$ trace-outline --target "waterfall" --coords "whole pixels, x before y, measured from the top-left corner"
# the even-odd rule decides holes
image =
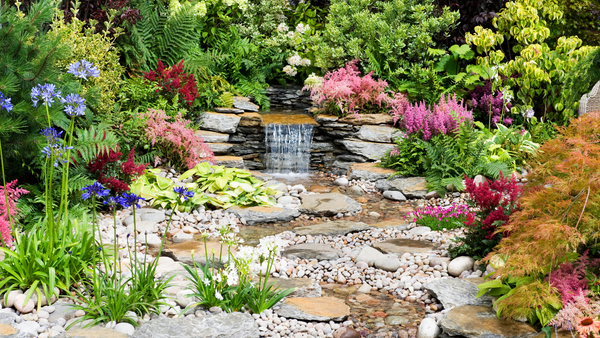
[[[284,174],[293,173],[308,173],[310,161],[310,151],[312,140],[313,128],[313,124],[266,124],[265,131],[266,154],[265,156],[267,172]]]

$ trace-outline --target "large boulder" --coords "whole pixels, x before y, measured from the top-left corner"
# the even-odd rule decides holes
[[[338,193],[328,193],[324,194],[304,195],[300,196],[302,200],[302,204],[300,208],[300,212],[313,215],[322,216],[333,216],[339,213],[359,212],[363,209],[360,204],[348,196]]]
[[[370,142],[354,140],[342,140],[341,143],[349,151],[355,154],[360,155],[366,157],[370,159],[380,159],[385,156],[387,152],[393,149],[396,146],[392,144]]]
[[[236,132],[239,123],[241,119],[238,115],[232,114],[215,113],[211,112],[205,112],[199,117],[198,122],[202,129],[223,133],[232,134]]]
[[[351,165],[348,171],[347,175],[349,180],[355,179],[359,179],[371,181],[376,181],[382,179],[387,179],[395,173],[395,170],[389,168],[385,168],[379,167],[377,163],[357,163]]]
[[[227,338],[231,337],[242,338],[259,338],[259,333],[258,326],[256,322],[250,314],[237,312],[231,313],[223,313],[200,317],[190,317],[160,318],[149,321],[142,324],[131,337],[134,338],[187,338],[191,337],[198,338]]]
[[[226,210],[239,218],[243,218],[249,226],[259,223],[287,222],[292,220],[301,215],[298,210],[289,208],[269,207],[255,206],[257,207],[244,207],[235,206]]]
[[[445,279],[435,279],[430,282],[425,283],[423,286],[426,291],[440,301],[444,308],[448,309],[465,305],[492,306],[492,302],[493,300],[491,296],[485,295],[479,298],[475,298],[479,290],[475,284],[463,279],[453,278],[447,278]]]
[[[504,319],[498,318],[495,312],[490,307],[482,306],[466,305],[454,308],[448,312],[441,322],[441,327],[444,333],[450,336],[457,336],[469,338],[531,338],[538,334],[536,330],[528,324]]]
[[[326,244],[312,243],[304,243],[287,247],[282,253],[282,257],[283,256],[289,259],[306,259],[329,260],[335,260],[342,256],[342,254],[340,250],[332,248],[332,247]]]
[[[340,220],[334,221],[299,227],[294,228],[293,231],[298,235],[310,235],[314,236],[319,235],[332,236],[336,236],[345,235],[352,232],[356,232],[366,230],[370,228],[366,223]]]
[[[288,298],[279,304],[279,309],[274,311],[281,317],[310,321],[343,321],[350,313],[350,308],[343,302],[345,301],[332,297],[305,297],[301,298]]]

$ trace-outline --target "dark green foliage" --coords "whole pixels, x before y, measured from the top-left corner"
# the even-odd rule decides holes
[[[587,94],[598,81],[600,81],[600,49],[597,49],[581,60],[566,74],[561,92],[565,109],[565,111],[573,115],[576,115],[582,95]]]
[[[425,141],[415,137],[408,137],[406,138],[400,137],[395,138],[396,148],[386,155],[382,160],[381,165],[385,167],[391,168],[396,170],[396,175],[409,176],[420,176],[425,173],[423,165],[423,158],[425,154]]]

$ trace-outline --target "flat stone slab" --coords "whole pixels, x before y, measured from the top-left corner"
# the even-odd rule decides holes
[[[470,338],[531,338],[538,334],[536,330],[528,324],[515,321],[498,318],[495,311],[491,307],[481,306],[466,305],[451,309],[441,321],[441,327],[444,333],[453,336],[460,336]]]
[[[345,235],[352,232],[356,232],[366,230],[370,228],[366,223],[349,221],[337,220],[339,221],[334,221],[321,223],[307,226],[297,227],[292,230],[298,235],[317,235],[334,236]]]
[[[349,151],[355,154],[363,156],[370,159],[380,159],[385,156],[387,152],[392,150],[395,146],[394,144],[380,143],[369,142],[356,140],[342,140],[341,143]]]
[[[384,228],[393,228],[401,230],[403,230],[407,229],[410,224],[410,223],[404,220],[400,219],[397,219],[393,220],[387,220],[372,224],[370,224],[371,227]]]
[[[83,328],[68,330],[56,337],[63,338],[125,338],[129,337],[125,334],[108,328],[96,326],[97,327],[83,329]]]
[[[244,113],[240,115],[241,120],[239,124],[240,127],[256,127],[260,126],[263,122],[262,115],[261,115],[257,113]]]
[[[377,181],[376,188],[382,191],[390,190],[392,191],[396,190],[402,192],[406,197],[411,198],[425,198],[428,192],[427,183],[425,177],[410,177],[406,178],[397,177],[387,180],[381,180]]]
[[[214,110],[219,113],[225,113],[240,114],[246,112],[242,109],[234,108],[220,107],[214,108]]]
[[[383,143],[389,143],[393,141],[397,135],[401,133],[399,129],[387,126],[371,125],[362,125],[357,135],[361,140]]]
[[[292,220],[301,215],[297,209],[293,209],[274,207],[242,207],[235,206],[226,210],[240,218],[243,218],[249,226],[260,223],[287,222]]]
[[[236,132],[239,123],[241,118],[234,114],[229,114],[209,112],[205,112],[199,117],[198,122],[203,130],[208,130],[213,131],[221,133],[226,133],[231,134]]]
[[[206,145],[216,155],[224,155],[230,152],[234,145],[235,144],[223,143],[207,143]]]
[[[287,298],[286,300],[279,304],[279,309],[275,311],[279,316],[301,320],[314,321],[343,321],[350,313],[350,308],[340,299],[332,297],[305,297],[301,298]]]
[[[376,181],[382,179],[387,179],[395,173],[394,169],[378,167],[377,163],[357,163],[352,165],[351,165],[347,173],[348,179],[350,180],[355,179],[359,179],[371,181]]]
[[[355,125],[372,125],[389,124],[393,124],[393,116],[386,114],[361,114],[358,118],[351,114],[347,116],[338,120],[337,122],[350,124]]]
[[[236,108],[251,112],[258,112],[260,108],[259,106],[249,101],[249,99],[245,97],[239,97],[235,96],[237,97],[233,97],[233,106]]]
[[[246,338],[259,338],[258,324],[250,314],[237,312],[232,313],[223,313],[200,317],[160,318],[151,320],[142,324],[131,337],[136,338],[223,338],[227,337]]]
[[[406,239],[397,238],[386,240],[381,242],[373,243],[373,247],[377,248],[384,253],[396,254],[396,255],[400,256],[405,253],[424,253],[429,252],[434,250],[434,246],[431,242],[421,241]]]
[[[206,265],[207,261],[206,258],[204,242],[192,240],[166,246],[163,250],[162,255],[172,258],[175,261],[192,266],[194,263],[202,265]],[[222,250],[221,260],[223,263],[228,262],[227,245],[223,244],[221,250],[221,243],[216,241],[207,241],[206,248],[210,259],[212,262],[212,256],[211,251],[215,250],[215,261],[218,261],[220,253]],[[235,253],[235,249],[233,247],[230,252]],[[194,251],[193,259],[192,256],[192,251]]]
[[[453,278],[447,278],[445,279],[434,279],[433,281],[425,283],[423,286],[431,295],[440,301],[444,308],[448,309],[465,305],[490,306],[491,308],[493,299],[491,296],[485,295],[479,298],[475,298],[479,290],[476,284],[467,281],[463,279]]]
[[[198,136],[202,138],[205,143],[221,143],[228,142],[229,138],[229,134],[226,134],[220,133],[204,130],[199,130],[194,133],[198,138]]]
[[[358,202],[347,196],[339,193],[328,193],[324,194],[304,195],[300,196],[302,200],[302,204],[300,208],[300,212],[313,215],[324,216],[333,216],[339,213],[359,212],[363,209]]]
[[[327,260],[336,260],[342,256],[341,250],[335,249],[330,246],[326,244],[310,243],[304,243],[290,246],[285,249],[281,255],[289,259],[306,259]]]
[[[215,165],[222,165],[226,167],[227,168],[244,168],[244,161],[241,157],[231,156],[215,156],[214,159]]]
[[[275,286],[280,288],[280,290],[295,289],[288,297],[321,297],[322,293],[322,289],[318,282],[309,278],[277,278],[271,277],[268,279],[268,283],[273,282]]]

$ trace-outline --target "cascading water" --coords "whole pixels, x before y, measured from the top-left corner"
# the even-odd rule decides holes
[[[313,124],[266,124],[265,129],[266,157],[265,155],[267,172],[272,173],[284,174],[293,173],[308,173],[310,161],[310,151],[312,140],[313,128]]]

